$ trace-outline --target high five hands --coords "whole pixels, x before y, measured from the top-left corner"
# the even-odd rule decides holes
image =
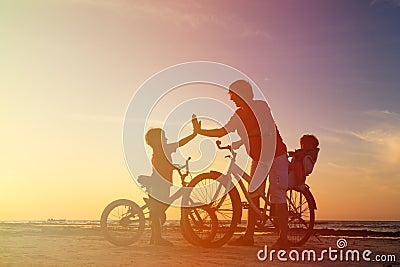
[[[198,120],[195,114],[193,114],[192,117],[193,132],[197,135],[198,134],[201,132],[201,121],[198,121]]]

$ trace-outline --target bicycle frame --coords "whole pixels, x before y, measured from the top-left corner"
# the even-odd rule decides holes
[[[181,180],[182,187],[177,190],[174,194],[170,195],[168,203],[172,203],[176,200],[182,197],[186,194],[189,195],[191,189],[187,187],[188,183],[185,180],[187,176],[191,175],[189,169],[189,162],[192,158],[190,157],[186,159],[186,161],[185,165],[174,165],[176,170],[180,176]],[[147,200],[145,200],[146,204],[140,207],[144,211],[148,206]],[[183,202],[183,198],[182,201],[181,206],[185,206]],[[185,172],[181,171],[185,169],[186,170]]]
[[[256,206],[251,197],[250,194],[246,188],[243,181],[244,180],[250,184],[251,178],[241,167],[236,164],[236,157],[237,153],[233,151],[230,146],[222,147],[220,145],[220,141],[217,141],[217,145],[219,149],[226,149],[230,151],[232,155],[227,157],[231,159],[227,173],[220,178],[230,182],[235,178],[240,187],[243,194],[248,202],[249,206],[261,220],[267,220],[271,218],[266,213],[266,207],[270,206],[269,199],[268,201],[268,196],[261,196],[265,201],[265,208],[261,211],[259,207]],[[220,203],[224,201],[226,195],[221,199]],[[220,204],[216,206],[220,207]]]

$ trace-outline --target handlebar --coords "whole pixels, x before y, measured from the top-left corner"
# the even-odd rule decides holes
[[[221,150],[225,150],[224,149],[228,150],[232,152],[232,147],[230,145],[226,146],[221,146],[221,142],[222,141],[218,140],[216,142],[217,147]]]
[[[217,147],[221,150],[229,150],[231,154],[232,155],[228,155],[224,157],[227,158],[229,158],[234,162],[236,158],[237,153],[233,150],[231,145],[223,146],[221,146],[221,142],[222,141],[218,140],[216,142]]]
[[[185,166],[186,170],[189,171],[189,162],[191,159],[191,157],[189,157],[186,159]]]

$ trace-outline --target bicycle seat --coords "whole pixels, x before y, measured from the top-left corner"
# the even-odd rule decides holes
[[[151,183],[152,177],[150,176],[143,175],[139,175],[137,180],[141,187],[145,189],[147,193],[151,188]]]

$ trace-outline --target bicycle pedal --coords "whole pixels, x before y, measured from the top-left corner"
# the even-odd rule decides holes
[[[249,205],[250,206],[248,202],[241,202],[243,210],[244,209],[249,209]]]

